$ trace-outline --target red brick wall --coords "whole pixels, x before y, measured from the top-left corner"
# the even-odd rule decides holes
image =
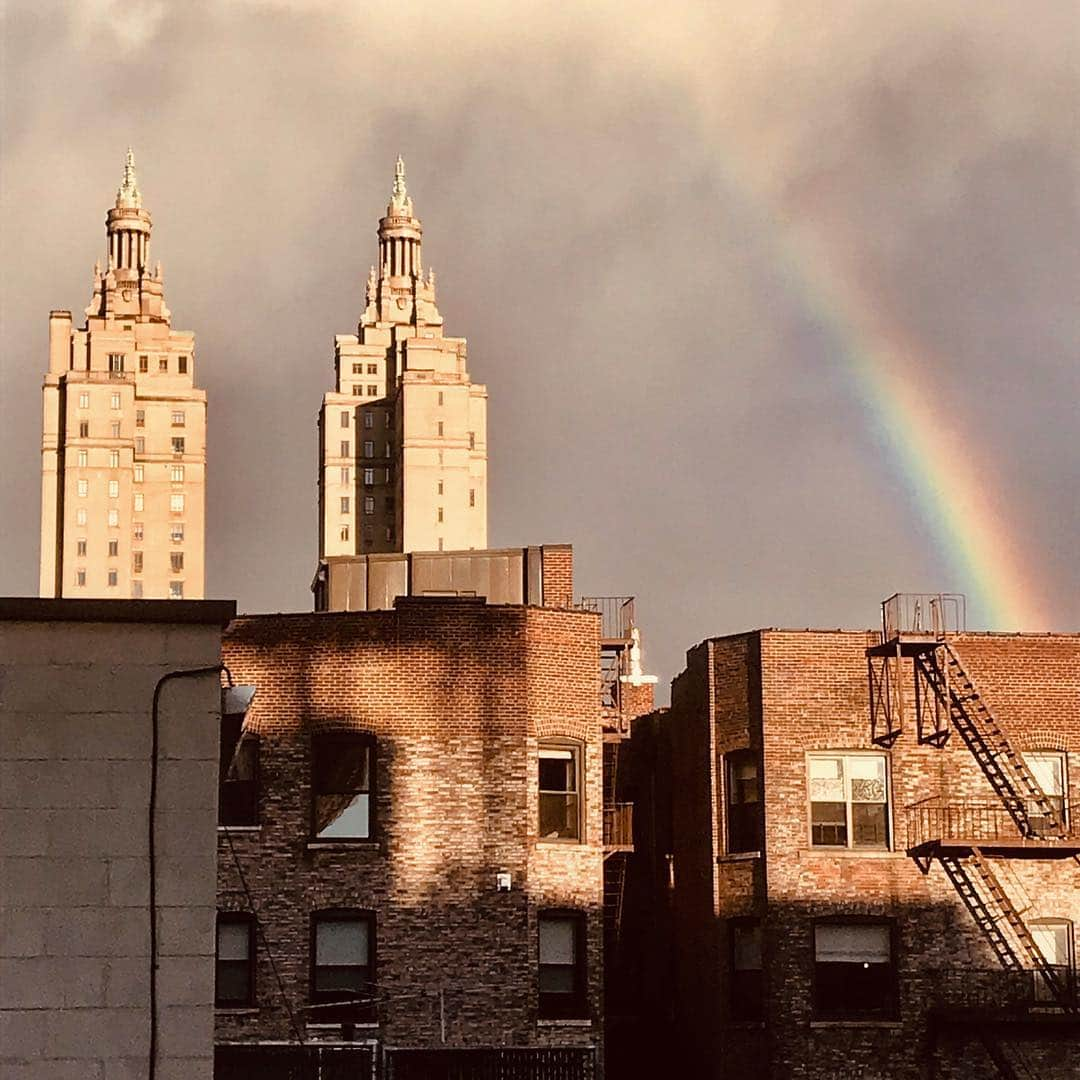
[[[543,545],[542,550],[542,582],[543,602],[545,607],[570,608],[573,604],[573,554],[571,545]]]
[[[236,681],[259,687],[248,723],[259,735],[262,779],[261,828],[232,837],[292,1007],[302,1021],[309,988],[309,915],[321,907],[355,907],[376,912],[377,983],[384,995],[378,1034],[387,1046],[440,1046],[438,991],[444,992],[447,1045],[601,1045],[602,883],[601,748],[596,681],[598,630],[595,615],[535,608],[486,606],[481,600],[400,599],[394,611],[255,616],[237,619],[226,633],[223,655]],[[377,837],[372,844],[309,847],[310,739],[313,732],[333,729],[368,731],[377,737]],[[587,912],[588,977],[592,1027],[537,1024],[537,912],[544,907],[570,907]],[[537,740],[552,734],[583,740],[585,763],[585,843],[559,844],[537,842]],[[218,1040],[289,1039],[290,1025],[265,950],[259,941],[258,1013],[248,1016],[218,1014]],[[219,843],[219,903],[225,909],[249,906],[225,839]],[[496,892],[495,874],[512,873],[512,892]]]
[[[961,991],[981,979],[998,986],[1001,966],[938,864],[925,877],[905,852],[905,807],[935,793],[996,803],[991,787],[957,733],[941,749],[917,743],[913,721],[889,751],[893,851],[840,852],[810,847],[805,753],[814,750],[871,750],[866,646],[877,639],[866,633],[764,631],[705,643],[689,653],[688,671],[676,680],[669,729],[674,756],[674,818],[686,865],[677,863],[676,930],[681,1018],[693,1028],[686,1044],[707,1050],[697,1064],[714,1077],[760,1074],[815,1080],[838,1076],[910,1078],[925,1076],[929,1060],[926,1007],[954,978]],[[1069,753],[1070,798],[1080,797],[1080,636],[983,635],[959,636],[954,646],[1018,750],[1056,747]],[[882,916],[896,920],[902,1009],[896,1024],[840,1026],[819,1024],[812,1019],[812,919],[837,914]],[[766,846],[763,859],[735,859],[722,855],[723,753],[759,745],[763,756]],[[727,916],[751,913],[766,915],[765,968],[770,1001],[766,1024],[761,1030],[725,1023]],[[1033,906],[1025,918],[1066,917],[1080,924],[1080,870],[1072,859],[994,859],[993,865],[1019,905],[1025,893]],[[1040,1043],[1026,1045],[1047,1078],[1080,1075],[1080,1042]],[[986,1061],[962,1041],[943,1040],[937,1053],[940,1075],[985,1075]],[[706,908],[706,844],[711,833],[719,859],[715,908]],[[704,686],[702,653],[712,649],[711,686]],[[713,747],[702,730],[702,710],[711,708]],[[906,665],[907,717],[914,716],[911,671]]]

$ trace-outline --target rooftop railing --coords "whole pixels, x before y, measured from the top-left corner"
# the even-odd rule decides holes
[[[966,597],[962,594],[897,593],[882,602],[882,630],[884,642],[892,641],[903,635],[924,635],[928,637],[941,638],[948,634],[963,632],[966,628]]]
[[[923,971],[919,974],[926,982],[926,998],[930,1007],[936,1009],[975,1010],[980,1012],[1008,1014],[1037,1012],[1061,1013],[1062,1005],[1053,1000],[1040,973],[1034,970],[993,968],[985,969],[964,967]],[[1077,1003],[1076,975],[1065,965],[1054,967],[1060,973],[1062,986],[1067,987],[1066,1006]]]
[[[629,640],[631,628],[635,625],[634,616],[634,597],[616,596],[582,597],[579,601],[579,609],[595,612],[601,615],[601,638],[608,640]]]

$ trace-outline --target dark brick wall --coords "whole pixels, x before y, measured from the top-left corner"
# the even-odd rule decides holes
[[[573,554],[571,545],[543,545],[542,550],[542,586],[544,607],[570,608],[573,604]]]
[[[665,720],[673,758],[673,817],[676,839],[675,953],[678,1017],[702,1075],[727,1076],[911,1078],[926,1076],[933,1055],[941,1076],[986,1075],[986,1054],[964,1039],[941,1039],[932,1055],[926,1006],[954,985],[963,998],[977,979],[987,979],[991,996],[1005,974],[938,863],[925,876],[905,853],[905,807],[932,794],[996,803],[991,786],[956,733],[942,749],[917,743],[913,721],[889,751],[893,850],[884,852],[835,852],[810,847],[805,753],[814,750],[871,750],[866,646],[877,641],[868,633],[763,631],[704,643],[688,654],[688,669],[674,682],[671,713]],[[972,634],[956,638],[955,646],[980,690],[1019,749],[1055,748],[1069,752],[1070,798],[1080,795],[1080,637]],[[812,919],[840,914],[881,916],[896,920],[901,1013],[894,1024],[836,1026],[816,1022],[812,1014]],[[764,773],[766,849],[758,859],[724,855],[724,752],[748,747],[761,749]],[[765,1025],[733,1024],[727,1018],[729,916],[765,915],[765,963],[769,1005]],[[993,865],[1018,904],[1031,903],[1025,918],[1066,917],[1080,923],[1080,870],[1072,859],[994,859]],[[1080,1043],[1066,1039],[1051,1043],[1037,1036],[1014,1049],[1038,1063],[1043,1077],[1080,1076]],[[914,716],[910,666],[906,665],[907,716]]]
[[[325,907],[353,907],[375,911],[380,1024],[377,1034],[387,1046],[441,1046],[439,993],[442,989],[447,1045],[602,1045],[602,875],[601,746],[597,695],[598,629],[595,615],[538,608],[486,606],[480,599],[402,599],[394,611],[253,616],[236,619],[226,634],[222,653],[236,681],[259,687],[248,724],[259,735],[262,781],[261,828],[231,836],[290,1002],[304,1029],[309,988],[309,916]],[[371,844],[309,847],[311,735],[326,730],[366,731],[377,737],[377,835]],[[591,1027],[537,1023],[537,912],[546,907],[574,908],[586,912]],[[585,843],[537,842],[537,740],[548,735],[582,740],[585,760]],[[259,941],[258,1010],[248,1015],[218,1014],[218,1041],[289,1038],[290,1025],[265,948]],[[219,840],[219,905],[225,909],[245,909],[247,902],[232,855],[223,836]],[[511,872],[513,891],[497,893],[495,875]]]

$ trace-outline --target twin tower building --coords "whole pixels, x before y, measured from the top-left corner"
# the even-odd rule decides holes
[[[207,396],[198,386],[194,333],[172,329],[160,265],[150,262],[151,215],[143,206],[130,149],[121,186],[106,217],[107,261],[94,267],[93,295],[80,329],[66,309],[50,312],[49,365],[43,388],[42,494],[40,591],[41,597],[199,599],[205,595],[205,500],[207,465]],[[398,158],[390,203],[378,227],[378,263],[367,278],[365,304],[356,334],[335,336],[335,389],[325,394],[319,417],[319,566],[341,558],[405,552],[481,549],[487,544],[486,451],[486,388],[469,380],[465,339],[445,337],[436,301],[434,272],[422,265],[422,227],[407,191],[403,163]]]

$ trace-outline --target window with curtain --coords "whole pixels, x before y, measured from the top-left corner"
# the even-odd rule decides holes
[[[1023,758],[1052,807],[1056,817],[1056,823],[1050,819],[1035,802],[1028,805],[1028,818],[1036,834],[1053,833],[1056,824],[1066,825],[1068,808],[1066,801],[1067,784],[1066,779],[1066,756],[1063,752],[1050,750],[1024,751]]]
[[[312,741],[312,837],[323,840],[364,840],[372,837],[374,739],[367,734],[337,733],[315,736]]]
[[[896,976],[892,944],[893,928],[890,921],[826,921],[814,923],[814,1013],[822,1019],[891,1019],[896,1013]]]
[[[542,912],[538,919],[538,962],[539,1014],[541,1018],[579,1018],[587,1015],[584,954],[584,920],[579,913]]]
[[[311,1000],[315,1008],[309,1011],[310,1021],[316,1023],[332,1023],[344,1020],[369,1020],[375,1017],[373,976],[374,964],[374,917],[369,913],[350,911],[323,911],[313,915],[312,939]],[[336,1003],[341,1003],[340,1008],[328,1008]]]
[[[579,745],[560,742],[550,742],[540,744],[538,751],[539,838],[543,840],[577,840],[581,838],[580,805],[580,749]]]
[[[812,846],[875,849],[887,849],[889,845],[887,779],[885,755],[872,753],[823,753],[807,755]]]
[[[254,916],[249,913],[219,912],[217,917],[216,940],[216,959],[215,1002],[220,1007],[247,1007],[254,1004],[255,996],[254,962],[255,950]]]

